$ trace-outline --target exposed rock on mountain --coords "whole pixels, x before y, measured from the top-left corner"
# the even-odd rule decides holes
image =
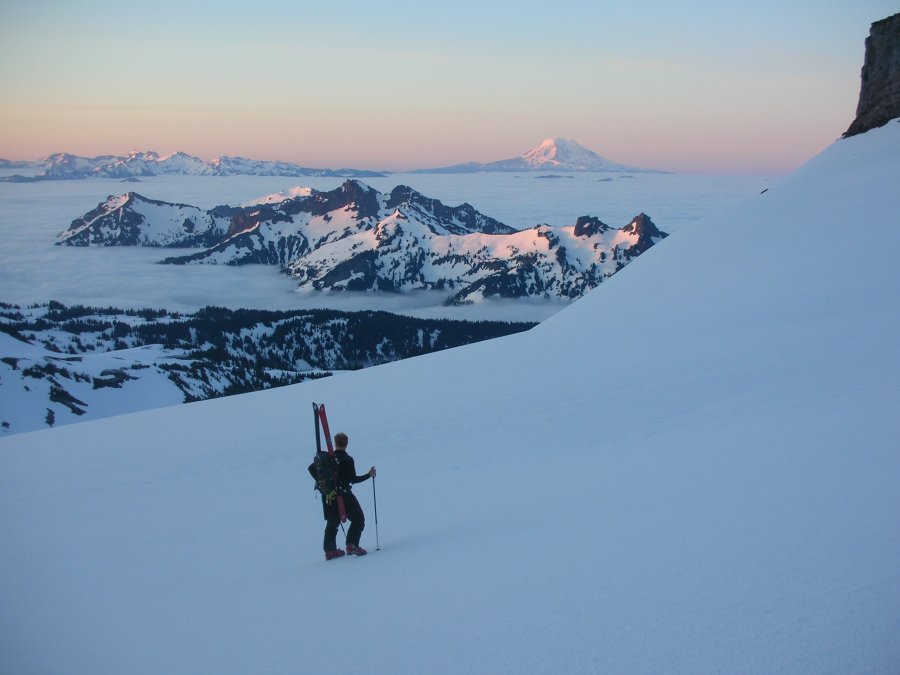
[[[386,195],[360,182],[351,180],[329,192],[297,188],[284,197],[272,195],[238,207],[223,205],[205,212],[195,207],[148,200],[133,193],[109,199],[71,225],[58,243],[72,245],[191,247],[203,249],[161,261],[168,264],[277,264],[296,279],[301,290],[370,291],[402,293],[425,289],[446,291],[448,303],[461,304],[492,297],[542,297],[565,300],[579,297],[666,236],[644,213],[619,230],[586,215],[569,227],[538,226],[521,232],[481,213],[468,204],[450,207],[407,186],[398,186]]]
[[[212,246],[228,233],[234,223],[215,210],[204,211],[196,207],[148,199],[134,192],[119,196],[110,196],[96,208],[73,222],[61,236],[60,244],[80,246],[96,245],[107,246],[195,247]]]
[[[900,116],[900,12],[872,24],[869,37],[865,41],[866,48],[864,64],[861,73],[861,87],[856,118],[845,133],[845,138],[882,126],[891,120]]]
[[[515,232],[515,229],[480,213],[467,203],[454,207],[447,207],[439,201],[427,197],[407,186],[396,186],[386,203],[386,209],[392,209],[406,207],[414,210],[420,215],[431,221],[432,231],[438,234],[467,234],[477,232],[488,234],[509,234]]]

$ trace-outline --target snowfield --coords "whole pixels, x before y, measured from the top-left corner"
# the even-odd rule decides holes
[[[900,664],[900,439],[897,338],[900,321],[899,227],[900,124],[837,142],[786,179],[724,214],[686,225],[593,292],[526,333],[295,386],[9,437],[0,441],[0,657],[4,672],[57,673],[506,673],[896,673]],[[320,549],[323,521],[306,469],[314,448],[310,401],[326,402],[333,431],[346,430],[359,471],[376,464],[380,551],[376,551],[371,482],[355,486],[368,518],[362,543],[371,555],[325,562]],[[848,233],[877,227],[878,245],[856,250],[856,265],[846,264],[858,238]],[[684,255],[699,250],[695,265],[684,267]]]

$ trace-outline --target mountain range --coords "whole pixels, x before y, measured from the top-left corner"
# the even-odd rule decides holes
[[[108,198],[61,233],[59,244],[74,246],[140,246],[203,249],[163,259],[165,264],[267,264],[279,266],[298,281],[299,290],[407,292],[425,289],[445,291],[448,304],[462,304],[493,297],[511,298],[538,297],[571,300],[584,294],[666,236],[643,212],[622,227],[614,228],[591,216],[579,217],[574,224],[561,227],[542,224],[521,232],[477,211],[471,205],[447,206],[404,185],[384,194],[357,180],[349,180],[330,192],[297,187],[288,194],[271,195],[242,206],[219,206],[206,211],[194,206],[151,200],[133,192]]]
[[[65,153],[56,153],[36,162],[12,162],[3,159],[0,168],[30,168],[43,172],[33,176],[16,175],[0,179],[7,182],[31,182],[47,180],[62,180],[98,177],[107,178],[133,178],[166,175],[193,175],[226,176],[244,175],[300,177],[368,177],[385,176],[383,172],[353,169],[325,169],[305,167],[288,162],[255,160],[239,157],[224,156],[211,160],[206,160],[181,152],[163,155],[153,151],[140,151],[136,150],[124,156],[106,155],[88,158]]]
[[[0,178],[0,182],[30,182],[89,178],[93,177],[130,179],[163,175],[193,175],[216,176],[251,175],[262,176],[371,178],[382,177],[392,172],[386,172],[347,168],[337,169],[310,168],[287,162],[254,160],[245,158],[224,156],[211,160],[206,160],[181,152],[163,155],[153,151],[134,150],[126,156],[104,155],[93,157],[83,157],[67,153],[54,153],[43,159],[31,162],[0,159],[0,170],[26,169],[41,172],[32,176],[14,175]],[[445,167],[415,170],[410,173],[528,172],[534,171],[660,173],[656,170],[633,167],[613,162],[567,138],[549,138],[515,158],[484,163],[472,162]]]
[[[554,171],[569,172],[641,172],[658,173],[658,171],[629,166],[613,162],[567,138],[547,138],[535,147],[514,158],[484,163],[472,162],[445,167],[417,170],[412,173],[453,173]]]

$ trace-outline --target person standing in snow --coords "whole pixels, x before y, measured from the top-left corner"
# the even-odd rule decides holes
[[[354,459],[347,452],[349,437],[343,432],[334,435],[335,459],[338,465],[338,476],[339,488],[343,497],[346,514],[351,523],[346,535],[346,553],[350,555],[364,555],[368,552],[358,544],[365,526],[365,518],[364,513],[356,497],[352,492],[352,485],[365,481],[376,476],[376,467],[371,467],[366,474],[356,475]],[[336,501],[329,503],[323,494],[323,506],[326,522],[323,545],[327,560],[342,556],[345,552],[337,548],[336,541],[337,531],[341,523]],[[316,470],[314,464],[309,467],[310,474],[316,479]]]
[[[359,546],[360,538],[365,525],[365,517],[362,509],[356,497],[352,492],[352,485],[365,481],[376,476],[376,469],[373,465],[366,474],[356,475],[354,459],[346,452],[349,440],[347,434],[341,432],[334,435],[335,454],[339,467],[338,476],[343,488],[344,502],[347,517],[351,522],[346,538],[346,554],[364,555],[368,552]]]

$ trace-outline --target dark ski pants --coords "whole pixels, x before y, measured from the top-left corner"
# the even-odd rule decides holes
[[[361,535],[365,525],[365,519],[363,511],[357,499],[352,493],[349,492],[343,496],[347,517],[351,524],[347,532],[346,541],[348,545],[359,545]],[[336,503],[327,506],[323,501],[324,513],[326,521],[323,544],[324,550],[328,552],[337,549],[336,541],[337,531],[340,526],[340,519]]]
[[[347,531],[346,544],[357,546],[359,545],[362,532],[365,526],[365,519],[363,511],[357,499],[352,492],[348,492],[344,497],[345,506],[347,517],[351,524]]]
[[[337,549],[336,540],[336,536],[340,523],[340,518],[336,504],[325,505],[323,500],[323,505],[326,522],[323,545],[325,552],[333,551]]]

